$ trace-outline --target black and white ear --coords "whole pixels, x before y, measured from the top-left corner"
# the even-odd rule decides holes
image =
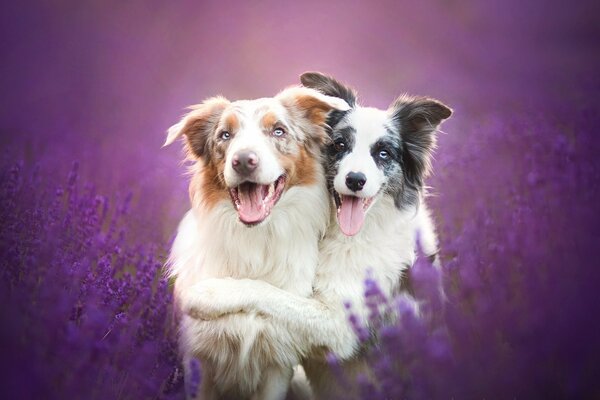
[[[169,145],[182,136],[186,136],[186,143],[188,148],[193,155],[197,157],[203,157],[206,153],[206,145],[222,114],[225,109],[230,103],[228,100],[222,97],[214,97],[204,101],[203,103],[195,105],[189,107],[190,111],[177,123],[169,128],[167,132],[167,137],[163,147]]]
[[[452,113],[451,109],[437,100],[425,97],[413,97],[404,95],[397,98],[388,110],[392,120],[399,132],[403,143],[402,161],[407,185],[414,190],[420,191],[423,185],[423,180],[429,173],[431,169],[431,156],[436,144],[436,137],[435,133],[442,121],[450,117]]]
[[[317,90],[326,95],[341,98],[352,108],[356,106],[357,95],[355,90],[343,84],[332,77],[318,72],[305,72],[300,77],[302,85],[308,88]]]

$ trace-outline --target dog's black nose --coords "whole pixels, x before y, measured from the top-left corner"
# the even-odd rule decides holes
[[[346,179],[346,186],[351,190],[355,192],[358,191],[362,190],[365,184],[367,179],[365,175],[363,173],[359,172],[351,172],[347,174]]]
[[[257,168],[259,163],[259,159],[256,153],[252,151],[239,151],[233,155],[232,161],[232,165],[234,170],[241,175],[248,175],[252,173]]]

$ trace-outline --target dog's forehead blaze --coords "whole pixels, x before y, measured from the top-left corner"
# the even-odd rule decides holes
[[[357,147],[363,147],[367,148],[382,138],[389,135],[389,131],[388,126],[389,122],[389,118],[384,111],[373,108],[364,107],[358,109],[350,116],[349,125],[356,131],[355,138]]]
[[[237,129],[242,129],[246,127],[258,127],[263,130],[272,128],[277,122],[285,123],[286,119],[285,109],[279,102],[271,98],[263,98],[265,99],[248,100],[244,100],[233,103],[231,110],[237,120],[236,125]]]

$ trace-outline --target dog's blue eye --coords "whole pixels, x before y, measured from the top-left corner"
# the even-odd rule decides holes
[[[230,132],[226,131],[224,131],[220,134],[220,138],[225,141],[230,139],[231,135]]]
[[[277,128],[273,130],[272,135],[277,137],[281,137],[285,135],[285,130],[282,128]]]
[[[381,150],[379,153],[379,158],[383,159],[384,160],[388,159],[389,157],[389,153],[385,150]]]

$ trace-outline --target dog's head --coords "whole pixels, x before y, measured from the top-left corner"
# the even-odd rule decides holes
[[[191,107],[191,111],[178,123],[169,129],[165,146],[184,134],[188,154],[199,166],[190,186],[192,201],[208,208],[229,197],[238,214],[240,221],[247,225],[255,225],[265,220],[279,200],[292,186],[316,184],[320,160],[321,148],[328,138],[324,128],[328,113],[333,110],[345,111],[350,108],[342,99],[325,95],[315,90],[303,87],[291,87],[272,98],[231,102],[223,97],[210,98],[202,103]]]
[[[358,106],[356,92],[333,78],[319,73],[312,72],[301,75],[301,81],[304,86],[316,89],[327,95],[343,98],[351,107],[350,111],[333,111],[328,118],[329,132],[331,139],[327,149],[326,171],[329,185],[337,207],[338,222],[343,233],[351,237],[360,231],[367,212],[380,196],[392,196],[396,206],[400,209],[418,202],[423,183],[431,168],[431,154],[435,146],[435,133],[440,123],[451,115],[451,109],[435,99],[423,97],[400,96],[385,110]]]

